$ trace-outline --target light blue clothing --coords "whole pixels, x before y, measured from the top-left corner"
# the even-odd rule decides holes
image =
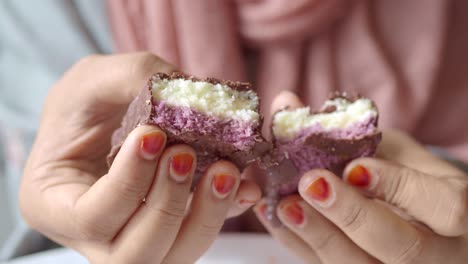
[[[42,105],[49,88],[56,82],[58,78],[79,59],[89,54],[98,53],[112,53],[111,35],[108,27],[104,1],[94,0],[43,0],[39,1],[21,0],[1,0],[0,5],[0,177],[4,177],[3,182],[7,182],[7,198],[10,204],[9,208],[0,208],[2,217],[7,209],[15,225],[10,234],[9,244],[0,251],[0,262],[4,258],[18,250],[13,242],[24,240],[25,225],[21,222],[17,208],[17,194],[18,186],[24,161],[31,147],[37,128]],[[0,199],[4,199],[5,194],[0,192]],[[34,249],[35,245],[31,245],[30,251]]]

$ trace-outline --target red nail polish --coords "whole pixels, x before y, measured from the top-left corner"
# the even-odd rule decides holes
[[[319,177],[306,188],[305,193],[311,197],[312,198],[319,201],[324,201],[329,197],[330,191],[329,185],[327,181],[322,177]]]
[[[154,132],[149,133],[142,136],[140,144],[140,147],[143,153],[143,158],[150,160],[155,158],[156,156],[161,150],[164,145],[165,141],[165,137],[162,133],[158,131],[154,131]]]
[[[224,198],[227,197],[233,188],[236,182],[236,178],[233,176],[225,174],[218,174],[213,177],[212,184],[213,190],[216,195],[220,198]]]
[[[304,213],[302,207],[295,201],[291,201],[293,202],[287,202],[281,209],[281,210],[286,218],[287,221],[292,224],[298,226],[304,223],[305,218],[304,217]]]
[[[171,160],[171,176],[177,181],[183,181],[192,169],[194,158],[191,153],[183,153],[185,152],[174,155]]]
[[[358,165],[351,169],[351,170],[348,174],[346,180],[348,182],[352,185],[359,187],[368,187],[370,183],[371,179],[371,178],[370,174],[366,168],[360,165]]]

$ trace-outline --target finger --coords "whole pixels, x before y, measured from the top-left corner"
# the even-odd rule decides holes
[[[444,177],[448,175],[463,175],[463,173],[449,163],[432,154],[428,149],[421,145],[408,135],[399,131],[393,130],[384,130],[382,140],[377,149],[377,156],[383,159],[390,160],[423,172],[439,177]]]
[[[190,147],[186,145],[175,145],[166,149],[161,157],[154,181],[144,203],[130,220],[120,233],[114,242],[113,249],[122,261],[122,263],[146,263],[150,260],[155,263],[160,263],[167,253],[175,240],[184,219],[186,206],[190,195],[190,189],[194,171],[196,167],[196,160],[195,151]]]
[[[225,161],[218,161],[210,166],[201,178],[193,197],[190,213],[184,221],[176,240],[167,256],[166,256],[163,263],[193,263],[206,251],[216,238],[226,218],[229,209],[233,203],[240,181],[240,173],[237,167],[232,163]]]
[[[129,104],[147,82],[151,75],[158,72],[173,72],[176,68],[157,56],[148,52],[141,52],[139,53],[133,53],[103,56],[99,55],[93,55],[86,57],[79,62],[65,76],[65,78],[75,78],[68,81],[76,81],[84,89],[88,89],[93,92],[81,92],[76,96],[89,96],[99,101],[118,104]],[[93,79],[88,77],[93,75]]]
[[[272,103],[271,110],[271,114],[275,114],[278,111],[286,107],[289,107],[293,109],[303,107],[304,105],[296,94],[290,91],[282,91],[282,92],[278,94],[275,98]]]
[[[239,216],[255,204],[261,199],[261,190],[259,186],[254,181],[250,180],[242,180],[239,186],[234,202],[229,210],[228,214],[228,218]]]
[[[297,195],[293,195],[281,201],[277,208],[277,214],[282,223],[310,246],[322,261],[324,263],[360,263],[379,263],[376,259],[370,256],[355,244],[338,228],[314,209],[304,202],[301,197]]]
[[[272,224],[267,218],[266,213],[267,206],[265,200],[261,200],[254,208],[254,212],[259,220],[272,236],[297,256],[304,260],[305,263],[314,263],[318,264],[322,263],[320,259],[314,251],[309,245],[298,236],[286,228],[281,225],[276,224]]]
[[[389,210],[381,205],[365,197],[355,189],[345,183],[338,177],[329,171],[323,170],[313,170],[305,174],[301,179],[299,183],[299,191],[304,200],[318,211],[344,232],[353,242],[365,251],[379,260],[385,263],[411,263],[421,256],[423,247],[425,247],[425,238],[421,232]]]
[[[467,180],[456,177],[450,178],[436,178],[419,171],[391,162],[372,158],[363,158],[351,162],[346,168],[344,174],[344,180],[352,185],[357,186],[373,197],[384,200],[402,209],[415,218],[427,225],[434,231],[445,236],[458,236],[467,232],[468,228],[468,187]]]
[[[108,173],[102,177],[85,193],[76,201],[73,212],[81,231],[81,233],[89,239],[104,240],[110,240],[127,221],[139,206],[149,189],[153,180],[159,157],[166,143],[166,136],[164,132],[155,126],[145,126],[138,126],[129,134]]]

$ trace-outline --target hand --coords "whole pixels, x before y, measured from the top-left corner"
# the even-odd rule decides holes
[[[25,219],[31,226],[57,242],[79,251],[94,263],[192,263],[206,250],[216,237],[227,215],[233,216],[241,213],[260,199],[260,189],[256,184],[241,179],[238,169],[230,162],[220,161],[211,165],[198,184],[196,192],[190,193],[193,172],[197,162],[194,150],[184,144],[165,148],[166,136],[158,127],[143,125],[133,130],[124,143],[109,170],[106,163],[106,156],[110,149],[110,136],[119,125],[128,105],[140,90],[152,73],[164,71],[168,72],[175,69],[154,55],[142,54],[88,57],[76,64],[51,90],[46,100],[37,137],[24,171],[20,192],[20,208]],[[217,193],[212,184],[213,177],[231,177],[234,181],[233,187],[224,194]]]
[[[392,131],[385,131],[376,158],[363,158],[352,161],[344,171],[343,180],[326,170],[312,170],[303,176],[298,186],[299,195],[293,195],[282,200],[277,209],[278,217],[285,227],[272,226],[264,217],[264,203],[260,202],[255,209],[257,216],[273,236],[284,244],[308,263],[435,263],[465,263],[468,258],[468,177],[461,171],[434,156],[405,134]],[[293,98],[292,102],[298,105],[298,100]]]

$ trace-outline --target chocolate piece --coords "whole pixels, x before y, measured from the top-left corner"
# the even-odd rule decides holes
[[[264,158],[264,163],[269,175],[265,189],[269,197],[267,198],[268,208],[275,208],[276,203],[282,197],[297,192],[297,185],[302,175],[309,170],[321,168],[330,170],[340,177],[346,164],[355,158],[374,155],[378,144],[381,140],[381,132],[377,130],[378,112],[374,103],[368,99],[360,97],[349,98],[344,95],[336,95],[326,102],[320,111],[310,113],[309,108],[302,108],[297,111],[289,109],[280,110],[273,116],[272,129],[272,134],[274,138],[274,149],[270,155]],[[274,212],[268,218],[275,219]],[[282,118],[277,118],[277,114],[283,114]],[[348,110],[353,106],[354,110]],[[312,119],[315,115],[317,119]]]
[[[234,90],[241,91],[251,91],[250,84],[228,81],[224,81],[212,78],[200,79],[180,73],[174,73],[170,75],[163,73],[154,74],[148,83],[130,105],[126,114],[123,119],[121,127],[115,131],[112,137],[112,148],[108,158],[109,166],[117,154],[123,142],[129,133],[139,124],[157,125],[167,133],[168,145],[181,143],[191,145],[197,153],[197,166],[194,178],[198,178],[207,167],[216,160],[225,159],[232,161],[241,170],[271,149],[271,143],[265,141],[260,132],[262,121],[261,116],[258,121],[241,120],[233,118],[220,118],[189,107],[172,106],[163,100],[156,100],[153,96],[153,84],[161,81],[181,79],[196,82],[202,82],[225,85]]]

